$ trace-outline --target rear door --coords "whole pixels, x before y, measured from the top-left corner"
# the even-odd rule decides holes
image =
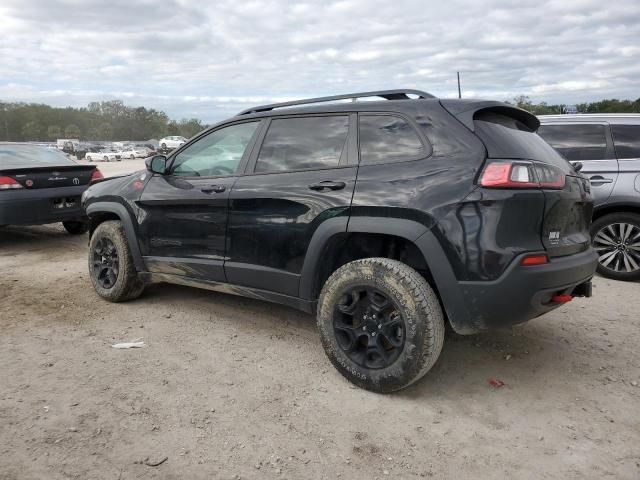
[[[640,124],[611,124],[611,129],[619,167],[619,177],[613,195],[617,197],[625,197],[625,201],[628,202],[633,198],[640,203]]]
[[[581,122],[568,123],[552,123],[541,125],[538,132],[545,140],[571,162],[581,162],[583,166],[581,173],[589,178],[592,188],[592,192],[596,206],[606,203],[618,178],[619,168],[608,123],[604,122]]]
[[[331,114],[325,115],[285,116],[270,119],[262,135],[261,146],[252,156],[245,175],[238,178],[231,192],[227,247],[228,259],[225,264],[225,273],[229,283],[290,295],[297,296],[303,262],[311,239],[315,231],[325,220],[340,216],[348,217],[356,178],[357,166],[357,149],[354,135],[356,116],[352,114]]]

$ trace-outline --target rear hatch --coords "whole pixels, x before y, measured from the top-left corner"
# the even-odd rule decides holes
[[[544,194],[544,210],[540,234],[542,243],[549,257],[565,256],[587,250],[590,244],[589,227],[593,211],[593,203],[588,180],[577,172],[570,163],[561,156],[536,133],[539,123],[536,117],[526,111],[495,102],[484,102],[468,103],[466,109],[451,102],[451,107],[447,108],[447,101],[442,101],[443,106],[474,131],[483,142],[487,150],[488,158],[486,164],[504,162],[518,164],[531,172],[532,183],[519,185],[515,182],[506,188],[535,188]]]

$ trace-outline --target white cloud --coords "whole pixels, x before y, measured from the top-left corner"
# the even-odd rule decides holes
[[[424,89],[444,98],[457,95],[456,71],[461,71],[463,94],[504,100],[523,93],[538,101],[572,103],[614,96],[634,99],[640,96],[640,3],[636,0],[621,0],[604,5],[597,0],[545,1],[519,5],[509,0],[428,2],[417,0],[302,1],[266,0],[201,2],[194,0],[112,0],[108,3],[98,0],[3,0],[0,11],[0,100],[38,101],[59,105],[86,105],[89,101],[120,98],[131,104],[163,109],[172,117],[199,117],[208,122],[222,119],[256,103],[352,91],[403,87]]]

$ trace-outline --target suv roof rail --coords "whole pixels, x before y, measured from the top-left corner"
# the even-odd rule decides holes
[[[398,89],[394,90],[386,90],[362,92],[330,96],[312,98],[271,104],[253,107],[242,111],[237,115],[242,115],[270,111],[274,109],[292,106],[329,102],[339,100],[346,100],[351,99],[354,103],[358,98],[375,97],[380,97],[389,100],[397,100],[410,99],[409,95],[416,95],[419,99],[434,98],[436,97],[424,91],[409,89]]]

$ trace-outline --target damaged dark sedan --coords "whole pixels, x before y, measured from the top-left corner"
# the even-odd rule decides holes
[[[89,229],[80,204],[81,195],[91,183],[102,178],[102,174],[94,165],[82,165],[73,161],[57,150],[33,145],[0,142],[0,226],[11,225],[32,225],[62,222],[65,229],[71,234],[83,234]]]

